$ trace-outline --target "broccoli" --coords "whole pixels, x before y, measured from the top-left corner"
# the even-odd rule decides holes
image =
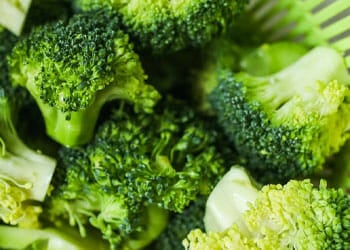
[[[108,250],[108,245],[96,234],[90,233],[89,237],[83,239],[76,230],[68,226],[63,226],[55,228],[53,227],[48,227],[37,229],[27,229],[4,225],[0,225],[0,248],[10,250],[58,250],[62,249],[69,250],[81,250],[85,249]]]
[[[208,198],[204,219],[206,232],[198,229],[192,230],[182,242],[187,250],[202,249],[296,249],[313,249],[317,250],[326,249],[350,249],[350,196],[344,193],[342,189],[328,188],[325,180],[320,180],[319,185],[312,184],[309,179],[297,180],[291,180],[284,184],[270,184],[258,187],[251,181],[248,173],[242,168],[235,166],[222,178]]]
[[[23,116],[17,114],[22,108],[32,102],[29,95],[23,88],[17,87],[12,87],[9,78],[6,57],[16,43],[18,39],[14,34],[4,28],[0,28],[0,150],[0,220],[6,223],[23,227],[39,227],[38,216],[41,211],[41,207],[31,200],[40,201],[44,200],[55,166],[55,160],[33,150],[24,144],[17,132],[17,126],[23,122]]]
[[[204,224],[203,219],[204,215],[207,196],[200,196],[195,200],[180,213],[176,213],[172,214],[168,224],[166,228],[158,237],[153,244],[148,248],[151,250],[162,250],[166,249],[177,250],[183,250],[182,241],[192,229],[200,229],[204,230]]]
[[[119,18],[110,10],[100,10],[75,15],[67,21],[61,20],[34,28],[28,37],[21,39],[15,46],[9,56],[10,77],[14,86],[23,86],[31,93],[42,113],[46,126],[47,134],[62,145],[69,146],[74,146],[87,143],[93,136],[95,126],[102,106],[107,102],[113,99],[120,99],[134,103],[136,111],[151,112],[154,105],[158,100],[160,95],[151,85],[145,84],[146,77],[138,56],[133,50],[133,46],[129,41],[129,37],[119,29]]]
[[[12,109],[9,101],[5,94],[4,89],[0,89],[0,144],[1,148],[0,157],[0,218],[4,223],[26,227],[34,227],[38,226],[37,217],[42,209],[33,201],[43,201],[48,190],[55,167],[56,163],[55,159],[49,157],[33,150],[24,144],[17,134],[12,118]]]
[[[202,67],[198,67],[194,72],[192,79],[192,84],[191,99],[193,99],[193,105],[203,113],[212,114],[212,109],[207,97],[218,84],[218,75],[223,68],[231,70],[234,72],[244,71],[250,74],[262,76],[274,73],[288,66],[306,53],[307,48],[301,45],[291,42],[282,41],[268,44],[267,43],[257,46],[245,46],[239,45],[233,40],[228,37],[222,37],[209,43],[204,51],[201,59],[203,63]]]
[[[54,189],[46,201],[44,212],[49,221],[77,225],[83,236],[86,227],[90,225],[100,230],[104,239],[109,241],[112,248],[120,248],[125,245],[133,249],[138,249],[152,242],[166,226],[169,212],[180,212],[199,196],[208,194],[230,165],[231,160],[226,153],[218,150],[215,146],[220,137],[214,127],[208,125],[182,101],[166,98],[156,106],[155,113],[150,114],[142,113],[137,114],[126,104],[119,108],[112,108],[110,117],[98,126],[94,139],[87,145],[75,148],[63,148],[60,152],[58,167],[52,182]]]
[[[288,67],[274,74],[266,76],[254,76],[246,72],[235,73],[229,70],[223,70],[218,77],[219,85],[209,94],[210,101],[218,120],[226,134],[236,148],[237,152],[244,158],[246,166],[250,169],[255,178],[262,183],[268,183],[285,182],[292,178],[305,177],[322,169],[326,160],[340,149],[350,135],[349,130],[350,119],[349,87],[350,79],[342,57],[333,49],[326,47],[316,47]]]
[[[74,0],[75,8],[84,11],[96,8],[103,8],[107,7],[115,9],[121,15],[123,24],[127,33],[129,34],[141,50],[146,49],[151,50],[155,53],[169,53],[191,47],[199,47],[205,44],[217,36],[226,32],[228,25],[234,21],[237,14],[241,13],[248,0],[203,0],[171,1],[145,1],[141,0],[135,1],[121,1],[93,0]]]

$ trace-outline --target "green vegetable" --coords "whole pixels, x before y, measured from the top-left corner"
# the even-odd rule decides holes
[[[307,48],[301,45],[291,42],[284,41],[271,43],[266,43],[259,46],[245,46],[237,44],[235,41],[228,37],[223,37],[213,41],[205,47],[202,57],[198,59],[204,62],[202,66],[194,72],[191,83],[193,86],[190,97],[193,101],[195,107],[204,113],[209,114],[213,113],[212,108],[208,100],[208,96],[217,85],[219,76],[223,69],[228,69],[234,72],[244,71],[255,76],[260,76],[269,75],[283,69],[293,63],[307,52]]]
[[[121,15],[123,24],[127,32],[136,42],[138,48],[143,49],[151,50],[156,53],[167,53],[177,51],[190,47],[198,47],[205,44],[215,37],[225,32],[228,26],[242,10],[248,1],[244,0],[212,0],[160,1],[142,1],[144,0],[130,1],[84,0],[75,0],[74,2],[77,9],[88,10],[107,7],[112,8]]]
[[[188,206],[180,213],[174,213],[169,220],[168,224],[165,230],[160,234],[152,245],[147,249],[154,250],[162,250],[166,249],[177,250],[183,250],[182,240],[186,237],[189,232],[194,229],[204,229],[204,224],[203,220],[205,209],[205,205],[207,196],[200,196]]]
[[[17,43],[9,57],[10,75],[13,85],[19,85],[27,88],[36,101],[42,113],[46,126],[47,134],[60,143],[67,146],[73,146],[86,143],[92,138],[97,120],[102,106],[107,102],[113,99],[121,99],[133,103],[137,111],[151,112],[152,108],[159,98],[159,94],[152,86],[145,84],[146,75],[145,75],[138,56],[133,50],[133,46],[129,41],[128,36],[118,29],[119,19],[112,11],[103,10],[74,15],[69,21],[59,21],[34,28],[30,35]]]
[[[288,67],[274,74],[266,76],[254,76],[245,72],[235,73],[229,70],[223,71],[219,76],[219,84],[213,91],[210,96],[212,106],[224,131],[236,148],[239,155],[245,159],[247,166],[255,177],[262,183],[277,182],[285,182],[292,178],[307,176],[321,169],[328,158],[339,150],[349,136],[350,113],[349,88],[350,78],[341,56],[335,50],[325,47],[319,47],[312,50]]]
[[[26,227],[38,227],[37,217],[41,211],[41,208],[31,201],[43,201],[47,193],[56,164],[56,160],[33,150],[25,145],[19,137],[14,126],[12,119],[12,111],[10,103],[5,95],[4,89],[0,89],[0,167],[0,217],[3,222],[10,224]]]
[[[230,160],[225,153],[221,153],[215,146],[219,138],[217,131],[209,126],[186,105],[183,102],[165,98],[156,108],[155,114],[134,113],[130,106],[124,105],[120,109],[112,108],[110,117],[99,126],[93,140],[84,147],[62,149],[60,153],[59,162],[53,182],[54,189],[51,195],[47,200],[44,212],[49,220],[55,223],[68,223],[78,226],[83,236],[87,227],[92,226],[100,230],[103,238],[109,241],[112,248],[118,249],[122,246],[133,246],[132,249],[139,249],[154,240],[167,225],[167,216],[170,211],[180,212],[200,195],[208,194],[222,175],[226,170]],[[142,244],[138,243],[136,248],[134,242],[142,239]]]
[[[234,167],[228,172],[214,189],[207,202],[206,216],[212,219],[205,221],[206,233],[198,229],[192,230],[184,241],[185,248],[189,250],[200,249],[293,249],[320,249],[348,249],[350,245],[350,196],[344,193],[342,189],[328,188],[325,180],[321,180],[319,186],[313,185],[308,179],[300,180],[291,180],[284,185],[278,184],[265,185],[259,190],[252,182],[241,180],[250,178],[247,172],[241,168]],[[227,225],[220,230],[216,231],[210,229],[217,228],[218,223]],[[242,205],[245,209],[241,209]]]
[[[0,245],[1,249],[14,250],[63,250],[84,250],[88,249],[105,250],[109,249],[107,244],[95,234],[90,234],[89,237],[83,238],[73,229],[68,226],[64,226],[57,228],[47,227],[39,229],[26,229],[4,225],[0,225]]]

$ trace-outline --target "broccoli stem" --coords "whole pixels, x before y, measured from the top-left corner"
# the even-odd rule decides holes
[[[313,108],[312,104],[317,103],[318,91],[320,83],[327,84],[336,79],[339,84],[350,84],[350,79],[343,58],[338,52],[331,48],[323,46],[319,46],[308,53],[297,61],[278,73],[267,76],[257,78],[263,85],[261,91],[259,89],[259,84],[253,84],[248,87],[252,88],[251,94],[253,99],[258,100],[264,104],[265,111],[270,114],[274,114],[272,118],[275,122],[283,121],[283,118],[290,117],[288,106],[289,101],[296,96],[301,97],[308,109]],[[319,105],[314,105],[314,108],[327,111],[329,107],[325,106],[320,109]],[[316,93],[314,95],[310,93]],[[314,90],[313,92],[309,90]]]
[[[72,250],[91,249],[95,249],[108,250],[108,245],[96,236],[92,237],[90,234],[89,237],[83,238],[77,233],[74,229],[67,226],[59,228],[30,229],[29,229],[2,225],[0,227],[0,249],[44,249],[48,250],[67,249]]]
[[[47,191],[56,165],[56,160],[33,150],[26,146],[19,137],[14,127],[11,114],[11,108],[8,100],[0,92],[0,150],[1,148],[0,157],[0,179],[14,183],[27,188],[28,190],[28,198],[31,199],[40,201],[44,200]]]

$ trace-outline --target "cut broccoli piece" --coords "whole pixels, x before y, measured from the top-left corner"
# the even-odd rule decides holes
[[[56,164],[56,160],[33,150],[26,146],[19,137],[15,129],[12,119],[12,109],[3,89],[0,89],[0,167],[0,218],[4,223],[26,227],[39,227],[38,216],[42,208],[32,201],[43,201],[47,193]]]
[[[241,181],[250,178],[249,174],[242,168],[233,167],[218,184],[210,195],[207,203],[206,216],[213,219],[205,221],[206,232],[198,229],[191,231],[183,243],[186,249],[191,250],[198,249],[255,249],[259,250],[276,249],[292,249],[297,250],[308,249],[320,250],[325,249],[348,249],[350,245],[350,196],[344,193],[342,189],[328,188],[325,180],[321,180],[318,186],[312,184],[309,179],[299,180],[291,180],[284,185],[278,184],[269,184],[258,189],[253,182]],[[227,220],[232,223],[221,230],[217,231],[209,229],[219,224],[227,224]],[[247,200],[245,195],[250,193],[252,189],[254,194]],[[241,210],[242,205],[247,208]]]
[[[54,222],[62,220],[66,223],[79,226],[83,235],[86,226],[91,225],[100,230],[104,238],[108,240],[112,247],[119,248],[126,245],[141,245],[145,246],[153,241],[166,226],[168,211],[180,212],[199,196],[208,194],[226,170],[231,164],[225,153],[221,153],[215,146],[219,137],[218,133],[215,129],[208,125],[187,106],[183,102],[170,99],[166,99],[157,106],[155,112],[151,114],[141,113],[135,114],[127,104],[120,109],[113,109],[109,118],[100,125],[93,140],[84,147],[62,149],[59,159],[59,163],[53,183],[54,189],[50,197],[48,197],[44,211],[48,220]]]
[[[213,41],[205,47],[202,57],[196,60],[203,60],[202,67],[197,67],[193,74],[192,89],[190,97],[193,101],[195,106],[201,111],[207,114],[213,114],[212,109],[207,97],[218,84],[218,76],[223,69],[228,69],[234,72],[244,71],[252,75],[257,76],[269,75],[283,69],[293,63],[307,52],[307,48],[301,45],[291,42],[282,41],[253,47],[249,46],[238,45],[235,41],[227,37],[223,37]]]
[[[92,138],[96,122],[103,105],[112,99],[121,99],[135,104],[135,110],[149,112],[160,97],[158,93],[152,86],[145,84],[146,77],[138,56],[133,50],[133,45],[129,42],[129,38],[119,28],[119,19],[112,11],[103,10],[74,15],[68,22],[62,20],[34,28],[30,35],[17,43],[9,57],[10,75],[13,85],[19,85],[27,88],[36,101],[42,113],[46,126],[47,134],[60,143],[67,146],[73,146],[86,143]]]
[[[349,137],[350,111],[349,96],[350,92],[348,86],[350,79],[342,58],[335,50],[325,47],[319,47],[312,50],[291,65],[279,72],[268,76],[258,77],[242,72],[235,74],[227,70],[219,76],[219,84],[210,95],[211,102],[219,121],[228,137],[234,144],[239,154],[245,158],[247,166],[258,181],[263,183],[276,182],[284,182],[292,178],[306,176],[321,169],[327,158],[336,153]]]
[[[6,28],[12,32],[14,34],[18,36],[21,34],[23,26],[25,22],[27,13],[29,8],[31,4],[31,0],[3,0],[0,4],[0,26],[2,26]]]
[[[248,1],[244,0],[214,0],[160,1],[142,1],[144,0],[128,1],[84,0],[75,0],[76,9],[89,10],[96,8],[110,7],[118,11],[122,17],[126,30],[141,49],[150,49],[156,53],[167,53],[177,51],[190,47],[198,47],[203,45],[211,40],[215,37],[225,32],[228,25],[234,20],[236,15],[241,12]]]
[[[89,237],[83,238],[72,228],[68,226],[64,226],[57,228],[49,227],[37,229],[27,229],[4,225],[0,225],[0,248],[8,250],[62,250],[60,249],[69,250],[82,250],[86,249],[109,250],[108,244],[99,237],[99,235],[93,234],[89,234]]]

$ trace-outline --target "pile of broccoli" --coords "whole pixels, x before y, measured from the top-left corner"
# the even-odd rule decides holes
[[[35,250],[84,249],[98,250],[139,249],[350,249],[350,73],[342,54],[330,46],[323,44],[311,47],[292,41],[264,41],[256,27],[252,26],[247,11],[249,0],[118,1],[90,0],[34,0],[21,2],[6,0],[1,13],[18,13],[6,19],[0,18],[0,249],[31,249]]]

